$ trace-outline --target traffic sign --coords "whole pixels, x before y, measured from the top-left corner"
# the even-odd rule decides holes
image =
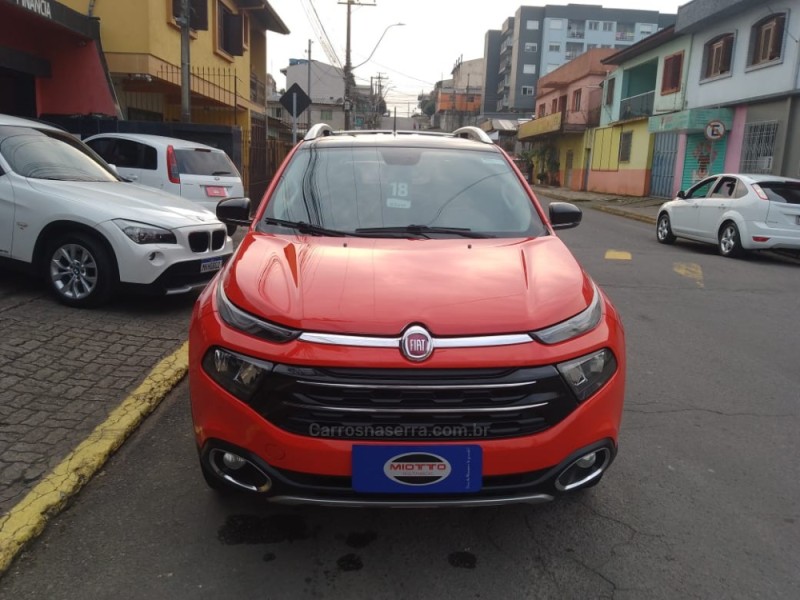
[[[290,115],[296,118],[306,110],[311,104],[311,99],[301,87],[296,82],[282,95],[279,101],[284,108],[288,111]]]

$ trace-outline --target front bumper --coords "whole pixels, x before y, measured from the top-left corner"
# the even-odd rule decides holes
[[[480,491],[467,494],[373,494],[357,493],[352,489],[351,478],[346,476],[334,477],[287,471],[273,467],[251,452],[219,440],[209,440],[199,452],[205,470],[227,480],[236,487],[238,483],[213,466],[221,453],[228,452],[244,458],[263,474],[262,487],[261,491],[270,502],[281,504],[341,507],[406,507],[410,508],[494,506],[509,504],[538,504],[551,501],[558,495],[567,492],[558,480],[582,457],[594,453],[601,457],[597,464],[575,488],[587,487],[597,483],[616,456],[617,447],[613,440],[605,439],[575,451],[558,465],[536,471],[502,476],[484,476]],[[245,489],[251,487],[245,483],[237,486]]]

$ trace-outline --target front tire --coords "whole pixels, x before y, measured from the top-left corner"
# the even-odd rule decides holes
[[[657,228],[657,239],[659,243],[666,244],[674,244],[676,238],[671,229],[671,225],[669,216],[667,213],[663,213],[658,217]]]
[[[744,253],[738,228],[734,222],[730,221],[726,221],[719,230],[718,239],[718,246],[719,252],[723,257],[734,258],[741,257]]]
[[[117,278],[112,258],[108,250],[97,240],[83,233],[77,232],[59,236],[48,247],[43,268],[43,274],[51,289],[59,301],[69,306],[83,308],[96,307],[108,301],[116,288]]]

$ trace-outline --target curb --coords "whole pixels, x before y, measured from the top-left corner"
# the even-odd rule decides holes
[[[640,214],[608,206],[603,204],[589,203],[590,208],[606,213],[624,217],[646,223],[654,225],[658,222],[656,218],[648,215]]]
[[[188,369],[188,342],[184,342],[179,349],[156,365],[137,388],[82,442],[57,466],[43,479],[6,515],[0,518],[0,576],[4,573],[25,545],[41,533],[49,520],[57,515],[67,503],[104,465],[109,458],[184,377]]]

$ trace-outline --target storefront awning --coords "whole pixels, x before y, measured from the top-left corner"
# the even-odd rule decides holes
[[[649,133],[672,132],[680,132],[685,133],[702,132],[710,121],[720,121],[729,130],[733,123],[733,110],[729,108],[699,108],[653,116],[648,119],[648,129]]]

